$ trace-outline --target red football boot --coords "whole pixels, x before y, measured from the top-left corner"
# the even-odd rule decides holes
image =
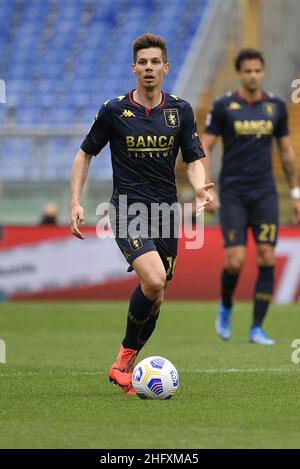
[[[121,345],[116,361],[112,365],[109,372],[109,377],[111,381],[123,388],[126,388],[132,385],[132,374],[134,367],[135,359],[137,354],[137,350],[125,348]]]

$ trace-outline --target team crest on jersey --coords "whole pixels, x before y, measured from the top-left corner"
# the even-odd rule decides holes
[[[179,127],[180,123],[178,109],[164,109],[164,116],[165,122],[167,126],[172,128]]]
[[[235,102],[231,102],[229,106],[228,107],[229,110],[236,110],[241,109],[241,105],[239,103]]]
[[[266,102],[268,103],[263,103],[263,109],[265,114],[269,117],[270,117],[274,116],[275,112],[275,107],[274,103],[272,103]]]
[[[133,237],[128,239],[128,241],[130,245],[133,250],[137,250],[141,248],[143,245],[143,243],[139,235],[137,235]]]

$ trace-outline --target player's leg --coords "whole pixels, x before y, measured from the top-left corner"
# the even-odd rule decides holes
[[[221,294],[222,296],[222,304],[227,308],[231,308],[233,303],[232,298],[234,292],[237,285],[238,279],[244,265],[245,261],[246,253],[246,249],[244,245],[237,245],[239,246],[225,247],[224,250],[224,268],[222,272],[221,282],[222,288]]]
[[[140,351],[149,339],[154,331],[156,326],[157,321],[160,313],[160,308],[163,302],[164,298],[164,291],[162,291],[159,296],[154,303],[149,317],[147,321],[142,327],[139,333],[138,340],[138,352]]]
[[[240,197],[230,194],[222,193],[220,198],[221,202],[220,215],[220,220],[224,242],[224,267],[221,276],[221,301],[219,305],[218,315],[216,323],[216,330],[218,334],[224,341],[230,338],[232,330],[231,323],[231,319],[233,304],[233,295],[237,285],[240,273],[243,267],[245,260],[245,248],[247,237],[247,224],[248,216],[247,211]]]
[[[252,323],[249,335],[249,341],[267,345],[271,345],[275,342],[268,337],[261,327],[266,316],[271,302],[274,283],[274,272],[275,256],[274,252],[277,238],[278,220],[278,202],[276,193],[271,193],[259,198],[252,211],[252,217],[254,221],[253,226],[253,232],[256,243],[258,272],[255,286]]]
[[[154,331],[159,313],[160,306],[163,300],[166,281],[171,279],[174,271],[177,249],[177,237],[173,234],[175,233],[174,220],[171,220],[171,236],[166,239],[155,238],[155,242],[151,237],[141,238],[138,234],[133,237],[123,238],[116,236],[116,240],[119,247],[130,264],[129,270],[135,270],[140,280],[140,284],[136,289],[131,298],[127,321],[126,333],[120,349],[117,361],[120,362],[120,358],[125,354],[127,355],[127,364],[129,361],[129,366],[126,365],[122,370],[123,374],[122,385],[124,384],[124,378],[128,382],[130,377],[130,383],[135,358],[138,352]],[[149,233],[147,223],[152,223],[152,218],[147,220],[145,218],[142,223],[145,234]],[[115,366],[116,361],[111,368],[110,377],[113,373],[115,379],[116,372],[111,369],[121,366]],[[170,252],[174,253],[174,256],[167,254]],[[120,385],[120,380],[116,380]]]
[[[166,278],[166,274],[163,263],[157,251],[151,251],[142,255],[133,261],[132,266],[136,272],[140,280],[140,284],[136,289],[131,298],[130,303],[127,324],[126,334],[123,340],[123,346],[127,348],[138,349],[139,341],[139,334],[143,326],[147,323],[150,318],[151,313],[157,313],[163,300],[163,295]]]
[[[257,254],[258,274],[255,289],[255,297],[253,313],[253,320],[252,327],[261,327],[266,315],[272,296],[274,281],[274,264],[275,258],[273,246],[266,244],[259,244],[257,247]]]
[[[147,237],[148,227],[147,216],[141,218],[140,227],[139,232],[130,233],[129,230],[130,223],[134,217],[133,215],[128,215],[128,200],[124,201],[117,197],[112,197],[109,213],[110,221],[115,237],[117,244],[130,266],[129,271],[136,268],[137,272],[140,277],[141,282],[131,296],[127,319],[126,331],[125,336],[121,344],[117,357],[110,369],[109,374],[110,380],[119,385],[124,389],[131,385],[132,372],[134,365],[138,349],[138,334],[144,323],[148,320],[151,310],[156,298],[159,295],[160,285],[165,283],[163,266],[157,252],[153,240]]]
[[[164,298],[164,292],[173,277],[176,261],[176,256],[165,256],[163,253],[162,243],[158,241],[157,242],[160,256],[165,268],[167,281],[165,283],[164,288],[160,293],[153,304],[148,320],[143,324],[139,332],[138,337],[138,346],[137,353],[141,352],[140,351],[152,335],[155,329],[156,325],[160,312],[160,308],[163,302]],[[135,392],[130,384],[124,391],[125,394],[135,394]],[[177,250],[177,242],[173,240],[170,244],[171,244],[172,248]],[[133,371],[133,366],[131,368]]]
[[[149,339],[154,331],[156,326],[157,321],[159,317],[160,312],[160,308],[164,300],[164,292],[167,287],[169,282],[167,281],[165,284],[164,289],[160,294],[153,305],[148,321],[143,325],[139,334],[138,343],[138,352],[140,351]]]
[[[240,273],[243,267],[245,260],[245,246],[240,245],[238,246],[228,247],[224,249],[224,268],[221,275],[221,301],[219,305],[218,315],[216,323],[216,330],[218,334],[223,340],[227,340],[231,337],[232,329],[231,323],[233,303],[233,295],[237,285]]]
[[[139,347],[139,334],[142,328],[150,318],[150,314],[156,301],[160,297],[165,285],[166,277],[164,266],[157,252],[152,250],[144,253],[137,257],[132,262],[132,266],[140,279],[140,283],[131,296],[127,319],[126,332],[116,360],[111,367],[109,375],[111,380],[122,387],[125,388],[131,385],[131,378],[135,360]],[[149,240],[149,249],[155,249],[154,244],[150,245],[152,240]]]
[[[140,351],[147,341],[148,341],[155,329],[160,312],[160,307],[163,302],[165,289],[173,277],[176,263],[179,223],[179,214],[175,209],[171,214],[167,214],[167,220],[163,219],[163,213],[160,214],[159,218],[152,217],[151,224],[152,222],[152,233],[155,231],[156,235],[154,238],[155,245],[164,267],[166,275],[166,281],[163,289],[153,305],[149,319],[143,326],[139,335],[139,346],[138,350]],[[165,237],[163,230],[163,225],[165,225],[169,223],[170,231]]]

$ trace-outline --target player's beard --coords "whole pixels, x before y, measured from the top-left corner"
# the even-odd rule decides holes
[[[251,81],[244,83],[245,88],[249,91],[252,92],[260,90],[262,84],[260,80],[256,80],[258,81]]]
[[[256,83],[249,83],[244,85],[248,92],[253,93],[260,90],[261,87],[260,84]]]

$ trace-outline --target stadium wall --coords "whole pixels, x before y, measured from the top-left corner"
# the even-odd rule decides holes
[[[128,299],[138,279],[134,273],[127,273],[127,264],[112,237],[98,239],[94,227],[84,227],[86,241],[81,241],[71,236],[68,227],[18,227],[8,226],[2,228],[0,243],[0,296],[2,300],[109,300]],[[179,253],[174,280],[168,288],[166,295],[167,299],[188,300],[217,300],[219,296],[219,279],[223,261],[221,233],[218,227],[206,227],[204,238],[204,245],[202,249],[186,249],[187,238],[181,238],[179,242]],[[285,227],[280,230],[278,245],[276,251],[276,280],[274,298],[275,303],[288,303],[300,301],[300,228]],[[247,253],[248,259],[237,289],[236,299],[251,300],[256,276],[255,248],[251,235]]]

